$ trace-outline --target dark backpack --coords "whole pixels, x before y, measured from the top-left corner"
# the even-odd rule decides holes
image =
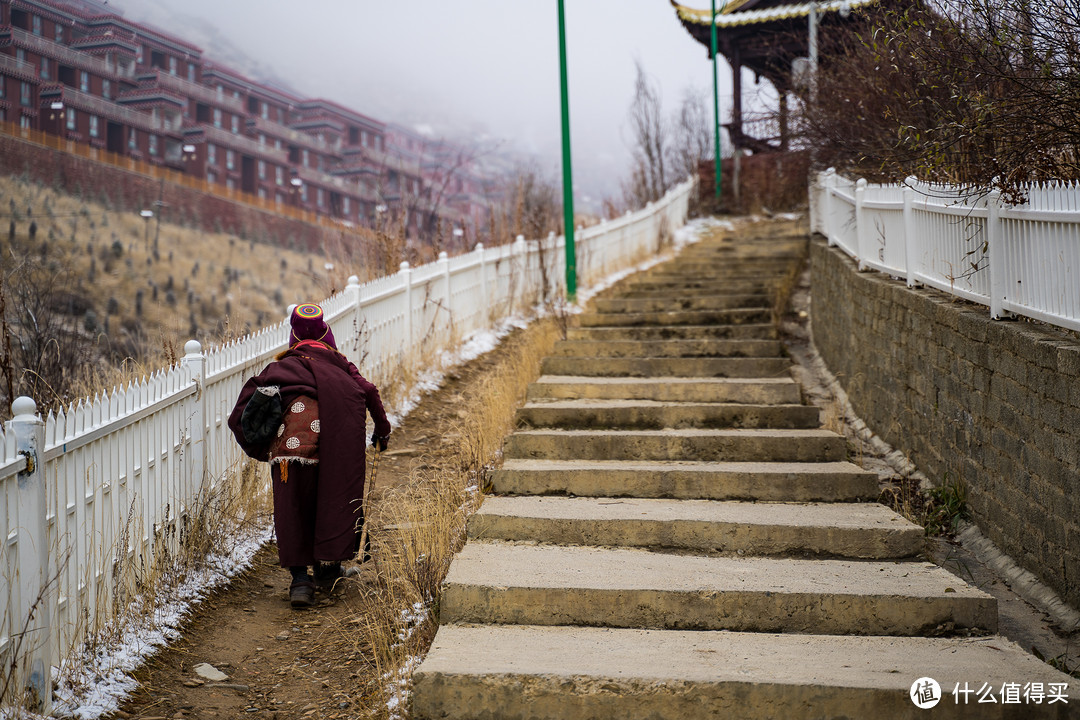
[[[283,418],[283,410],[279,386],[259,387],[248,402],[242,413],[240,425],[246,442],[255,447],[266,448],[276,437]]]

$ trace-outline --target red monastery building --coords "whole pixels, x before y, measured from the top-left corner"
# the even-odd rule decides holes
[[[413,235],[442,223],[478,225],[487,217],[488,205],[476,190],[482,183],[467,163],[443,167],[465,152],[444,142],[416,142],[419,134],[381,122],[329,100],[300,98],[285,90],[251,80],[226,67],[204,60],[201,48],[153,27],[128,21],[98,0],[0,0],[0,120],[162,166],[270,201],[366,226],[400,222]]]

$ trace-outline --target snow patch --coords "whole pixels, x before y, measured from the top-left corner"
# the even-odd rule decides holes
[[[221,544],[229,551],[208,556],[201,568],[189,574],[183,581],[166,592],[152,612],[145,612],[145,601],[141,597],[132,602],[124,615],[103,631],[103,635],[117,639],[83,649],[62,663],[60,668],[53,668],[53,680],[57,684],[53,715],[76,717],[80,720],[94,720],[117,710],[121,701],[138,686],[130,674],[167,643],[180,637],[182,623],[194,605],[212,591],[247,569],[258,550],[272,538],[272,528],[267,525],[248,534],[236,536]]]

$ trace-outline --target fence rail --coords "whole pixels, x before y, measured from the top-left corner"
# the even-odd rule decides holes
[[[976,197],[953,187],[920,183],[910,177],[903,185],[883,185],[851,180],[830,170],[819,174],[811,187],[812,228],[856,260],[861,270],[874,269],[905,280],[911,286],[923,284],[989,307],[992,317],[1024,316],[1073,330],[1080,330],[1080,186],[1076,182],[1028,187],[1025,204],[1005,207],[996,191]]]
[[[244,458],[225,423],[243,383],[287,345],[286,321],[206,352],[195,340],[187,343],[181,364],[142,381],[81,402],[42,421],[29,397],[14,402],[14,417],[0,433],[0,568],[7,580],[0,588],[0,656],[6,668],[18,666],[17,689],[30,688],[30,704],[47,709],[51,688],[50,669],[85,638],[89,619],[107,618],[136,591],[118,569],[125,561],[145,571],[177,553],[190,508],[202,494],[237,471]],[[488,249],[479,244],[474,251],[414,268],[403,262],[398,273],[360,285],[354,275],[345,290],[321,303],[341,350],[376,384],[384,386],[406,367],[417,366],[471,334],[529,307],[561,287],[565,260],[563,238],[552,236]],[[655,204],[637,212],[578,233],[578,267],[583,287],[657,252],[663,236],[685,223],[693,181],[685,182]]]

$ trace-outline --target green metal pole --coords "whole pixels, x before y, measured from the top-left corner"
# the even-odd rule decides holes
[[[574,230],[573,183],[572,178],[567,68],[564,12],[564,0],[558,0],[558,9],[561,91],[563,183],[566,267],[566,287],[568,302],[574,302],[576,298],[577,281]]]
[[[715,198],[718,203],[721,197],[722,168],[721,163],[720,126],[718,85],[717,54],[716,0],[712,0],[711,45],[711,50],[713,65],[712,71],[714,92],[714,146],[715,156],[714,160],[715,178]]]

